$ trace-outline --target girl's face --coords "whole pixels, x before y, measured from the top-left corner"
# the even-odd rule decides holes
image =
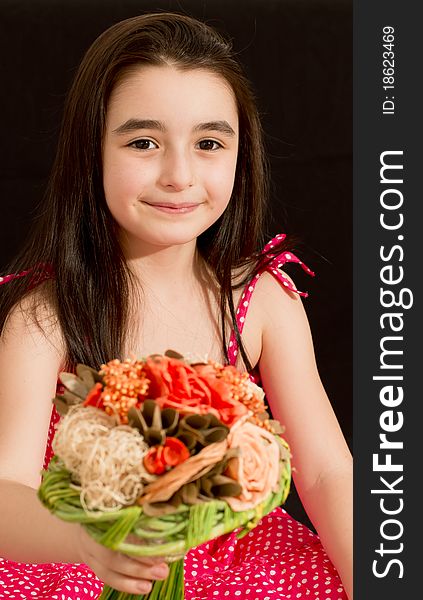
[[[103,183],[107,205],[122,231],[122,240],[126,254],[134,256],[147,249],[188,243],[194,240],[221,216],[229,202],[234,182],[238,147],[238,116],[233,92],[224,79],[206,70],[199,69],[183,71],[170,66],[142,66],[126,75],[117,85],[111,95],[108,107],[103,145]]]

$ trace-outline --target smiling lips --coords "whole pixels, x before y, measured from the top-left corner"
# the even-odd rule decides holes
[[[199,203],[157,203],[143,202],[153,208],[162,212],[173,214],[182,214],[194,211],[199,205]]]

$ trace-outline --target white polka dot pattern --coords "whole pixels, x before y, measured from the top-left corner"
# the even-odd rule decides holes
[[[98,598],[101,593],[103,584],[86,565],[53,563],[36,565],[23,563],[17,563],[0,559],[0,598],[4,600],[15,599],[36,600],[40,599],[59,600],[90,600]]]
[[[347,598],[337,572],[327,556],[317,536],[306,527],[292,518],[282,508],[278,508],[261,520],[257,527],[240,540],[236,540],[236,532],[226,535],[195,548],[185,558],[185,600],[222,600],[239,598],[253,600],[312,599],[343,600]]]

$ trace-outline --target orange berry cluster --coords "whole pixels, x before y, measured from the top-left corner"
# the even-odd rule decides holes
[[[146,377],[143,371],[143,364],[139,361],[128,359],[122,362],[116,358],[101,367],[100,373],[103,377],[105,385],[102,394],[102,400],[107,414],[118,417],[121,424],[128,424],[128,412],[131,407],[140,405],[140,400],[144,398],[147,392],[149,385],[149,381]]]
[[[232,386],[232,395],[233,399],[240,402],[245,405],[247,409],[253,413],[249,420],[255,424],[271,432],[273,432],[266,410],[266,406],[262,397],[255,394],[253,389],[249,386],[249,375],[247,372],[241,373],[231,366],[224,366],[218,363],[211,363],[216,371],[216,376],[222,378]]]

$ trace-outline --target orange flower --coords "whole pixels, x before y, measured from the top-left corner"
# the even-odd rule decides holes
[[[167,437],[164,445],[151,447],[143,459],[144,466],[149,473],[159,475],[173,467],[185,461],[190,457],[190,453],[187,447],[179,439],[171,437]]]
[[[163,449],[163,458],[165,463],[171,467],[175,466],[188,459],[190,455],[190,453],[188,449],[183,442],[176,438],[172,437],[167,437]]]
[[[209,363],[194,365],[194,368],[200,379],[206,383],[211,392],[211,406],[218,411],[219,417],[222,422],[229,427],[240,418],[248,413],[248,408],[238,399],[243,395],[244,380],[248,379],[248,375],[242,375],[232,366],[223,366],[218,364]]]
[[[241,373],[234,367],[211,362],[204,364],[189,365],[182,359],[164,355],[152,355],[143,360],[128,359],[123,362],[116,359],[102,366],[100,373],[104,381],[104,388],[98,383],[89,393],[84,404],[98,407],[125,425],[128,421],[128,412],[131,407],[139,407],[147,398],[154,399],[161,409],[170,408],[174,409],[182,415],[211,413],[217,417],[221,422],[229,427],[250,411],[260,413],[265,404],[252,389],[247,373]]]
[[[207,383],[197,375],[196,370],[181,360],[159,355],[147,357],[143,371],[149,381],[148,393],[146,397],[155,399],[160,408],[172,408],[183,414],[204,414],[212,411],[219,419],[219,412],[212,407],[212,392]]]
[[[102,395],[103,387],[101,383],[97,382],[87,395],[83,403],[83,406],[92,406],[99,409],[104,410],[104,404],[102,399]]]

